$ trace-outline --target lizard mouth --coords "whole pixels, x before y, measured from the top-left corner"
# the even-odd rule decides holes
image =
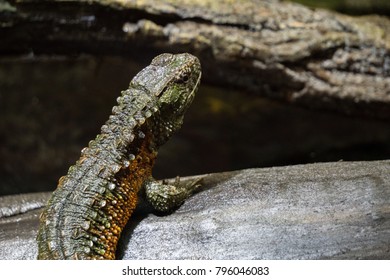
[[[197,91],[200,83],[201,77],[202,76],[201,72],[200,72],[194,87],[193,88],[190,94],[189,93],[189,97],[188,99],[189,103],[191,103],[195,96],[195,94]]]

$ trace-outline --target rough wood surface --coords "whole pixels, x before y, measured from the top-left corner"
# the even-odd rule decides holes
[[[127,55],[136,58],[149,52],[154,54],[166,51],[189,51],[200,57],[204,69],[203,82],[225,86],[232,86],[262,95],[289,101],[296,101],[307,106],[334,109],[344,113],[373,116],[390,120],[390,19],[383,17],[351,17],[322,10],[313,10],[297,4],[272,0],[229,1],[225,0],[185,0],[177,1],[127,0],[63,1],[25,0],[13,1],[9,0],[0,5],[0,55],[5,56],[12,54],[70,54],[79,53]]]
[[[204,189],[189,199],[174,213],[164,216],[158,216],[140,208],[123,234],[119,257],[125,259],[390,259],[390,161],[386,161],[323,163],[274,168],[254,169],[223,173],[204,175]],[[38,217],[41,210],[35,208],[48,198],[48,193],[30,195],[0,197],[0,259],[35,259],[37,252],[35,238],[38,226]],[[21,209],[18,204],[34,206],[13,216],[9,216],[10,209]]]

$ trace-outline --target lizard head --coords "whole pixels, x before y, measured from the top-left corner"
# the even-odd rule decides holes
[[[191,104],[200,82],[201,72],[201,68],[199,60],[194,56],[187,53],[181,54],[162,54],[153,59],[151,65],[155,65],[164,69],[170,73],[166,75],[165,86],[158,91],[160,110],[168,110],[167,115],[172,114],[172,118],[182,117]]]
[[[161,146],[182,124],[184,115],[189,106],[191,105],[200,82],[201,74],[201,68],[199,60],[194,56],[187,53],[173,55],[165,53],[158,56],[153,59],[150,66],[143,70],[150,72],[146,80],[141,81],[143,85],[149,92],[149,94],[154,95],[157,108],[156,113],[152,115],[149,121],[156,145]],[[146,77],[146,75],[140,75],[140,77]]]

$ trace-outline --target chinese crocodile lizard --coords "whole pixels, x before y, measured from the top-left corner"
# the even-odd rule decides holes
[[[199,60],[193,55],[185,54],[162,54],[154,58],[151,63],[133,78],[127,90],[123,91],[107,122],[101,128],[101,133],[82,150],[80,159],[69,170],[67,175],[60,178],[58,184],[40,218],[40,226],[37,238],[38,246],[38,259],[114,259],[116,248],[121,232],[136,206],[138,193],[144,194],[153,207],[160,211],[169,211],[182,203],[199,185],[194,182],[184,187],[177,183],[171,185],[152,179],[152,169],[159,149],[182,124],[184,114],[191,103],[200,82],[201,72]]]

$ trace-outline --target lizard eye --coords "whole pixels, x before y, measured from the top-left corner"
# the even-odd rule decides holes
[[[186,83],[189,79],[189,74],[190,73],[186,72],[182,74],[176,79],[177,84],[178,83]]]

